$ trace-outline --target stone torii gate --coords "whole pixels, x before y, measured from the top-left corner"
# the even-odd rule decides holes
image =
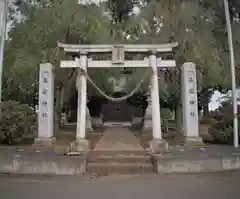
[[[152,126],[153,139],[159,143],[166,143],[162,140],[161,121],[160,113],[159,96],[158,74],[157,67],[175,67],[176,65],[175,60],[163,60],[157,56],[161,53],[172,52],[173,48],[178,46],[178,43],[167,44],[157,45],[115,45],[74,45],[68,44],[58,43],[58,47],[63,49],[66,53],[74,54],[78,54],[80,57],[75,57],[75,61],[61,61],[61,68],[80,68],[83,70],[87,71],[87,68],[117,68],[122,67],[127,68],[136,67],[151,67],[152,71],[150,86],[150,90],[152,102]],[[86,76],[79,70],[77,81],[78,97],[77,126],[77,130],[76,143],[82,145],[83,141],[85,141],[86,133],[86,124],[87,82]],[[88,58],[88,55],[97,54],[101,54],[112,53],[112,60],[107,60],[101,61]],[[125,53],[138,53],[148,55],[144,60],[125,60]]]
[[[175,67],[176,63],[175,60],[162,60],[161,55],[165,53],[173,52],[173,48],[178,47],[178,43],[155,45],[77,45],[58,43],[58,47],[63,49],[67,53],[75,57],[75,60],[71,60],[61,61],[61,68],[78,68],[78,75],[76,84],[78,92],[77,130],[76,135],[76,140],[72,146],[75,151],[84,151],[88,150],[88,142],[86,138],[87,97],[87,79],[86,74],[87,68],[104,68],[109,67],[114,68],[125,67],[123,68],[140,67],[150,67],[152,71],[151,75],[150,84],[151,103],[150,104],[152,111],[150,111],[152,122],[152,131],[153,139],[150,143],[151,150],[154,152],[167,148],[167,143],[162,138],[160,109],[159,98],[158,71],[158,67]],[[182,67],[182,89],[183,121],[183,131],[187,142],[201,142],[199,135],[197,95],[196,70],[195,63],[187,62]],[[40,65],[39,95],[38,134],[37,142],[51,142],[55,140],[53,136],[53,74],[51,64],[47,63]],[[142,60],[125,60],[125,53],[139,53],[146,57]],[[93,60],[90,55],[97,54],[106,54],[108,53],[112,53],[112,60]]]

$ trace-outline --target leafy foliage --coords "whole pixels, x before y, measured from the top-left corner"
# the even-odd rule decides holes
[[[136,43],[151,43],[155,44],[178,41],[180,46],[174,51],[178,66],[176,70],[168,73],[175,73],[175,80],[160,88],[161,105],[173,109],[180,101],[180,67],[184,61],[191,61],[196,63],[198,72],[199,98],[200,105],[207,104],[215,88],[230,88],[230,75],[224,10],[222,1],[214,0],[189,1],[169,0],[160,1],[156,0],[110,0],[99,5],[89,3],[79,5],[77,0],[16,0],[10,11],[10,18],[13,22],[6,48],[4,63],[3,94],[4,100],[19,100],[32,106],[36,104],[38,84],[38,67],[40,62],[50,62],[55,66],[56,80],[56,89],[64,89],[66,96],[74,95],[76,74],[73,70],[59,68],[59,61],[66,58],[64,54],[56,48],[56,41],[70,43],[93,44]],[[100,71],[95,69],[87,71],[102,89],[111,94],[112,86],[107,80],[111,76],[118,76],[119,71],[109,69]],[[233,28],[235,47],[237,54],[240,48],[239,35],[239,17],[240,6],[238,0],[230,0],[231,15],[233,20]],[[136,84],[143,72],[138,69],[127,77],[128,89],[131,90]],[[96,90],[89,86],[88,91],[90,96],[97,95]],[[147,91],[148,87],[147,83],[142,87],[142,91]],[[240,63],[239,56],[236,56],[237,69]],[[139,12],[133,12],[135,7],[139,7]],[[236,74],[240,76],[240,69]]]
[[[110,11],[113,21],[119,23],[123,23],[130,18],[129,17],[129,16],[138,2],[137,0],[109,0],[108,2],[107,0],[108,7]]]
[[[142,4],[140,13],[130,18],[134,21],[129,28],[129,32],[133,39],[135,39],[135,43],[153,43],[153,44],[177,41],[179,42],[179,47],[175,51],[175,59],[177,60],[178,68],[174,71],[170,71],[167,73],[174,73],[175,80],[170,80],[167,85],[167,87],[162,86],[160,92],[162,103],[169,107],[174,107],[180,100],[180,67],[184,62],[189,61],[195,62],[197,67],[199,95],[203,96],[204,91],[212,88],[216,88],[217,85],[222,87],[229,88],[230,82],[230,70],[225,64],[225,54],[221,52],[221,46],[218,39],[214,33],[216,23],[218,20],[218,16],[214,15],[210,6],[205,7],[198,1],[176,1],[178,0],[164,1],[150,0]],[[208,92],[207,100],[200,100],[200,102],[208,103],[212,95],[212,92]]]
[[[24,137],[24,136],[33,135],[36,127],[36,115],[33,109],[31,108],[27,105],[20,104],[19,102],[9,101],[7,102],[2,102],[1,104],[2,108],[2,112],[0,120],[0,143],[9,144],[15,144],[21,141]]]
[[[221,107],[217,109],[217,110],[210,113],[209,117],[214,119],[215,121],[212,120],[211,123],[209,130],[209,133],[213,136],[214,140],[214,142],[219,143],[225,143],[232,144],[233,140],[233,122],[232,105],[230,101],[226,101],[224,102],[223,102]],[[239,118],[240,120],[240,117],[238,117]]]

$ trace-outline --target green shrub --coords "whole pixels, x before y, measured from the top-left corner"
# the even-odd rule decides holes
[[[209,129],[209,133],[213,136],[215,143],[224,144],[232,144],[233,142],[233,119],[234,119],[232,110],[232,106],[230,102],[227,101],[223,103],[221,107],[219,107],[216,111],[212,111],[210,114],[210,117],[216,120],[216,122],[211,124]]]
[[[200,121],[200,124],[205,124],[212,125],[218,122],[217,121],[215,118],[211,117],[202,117]]]
[[[36,126],[36,114],[34,110],[30,107],[27,105],[12,101],[7,101],[9,102],[3,102],[1,103],[2,107],[2,112],[0,120],[0,143],[9,144],[13,144],[21,142],[21,141],[24,137],[25,136],[34,135],[35,130]]]
[[[174,112],[167,108],[161,108],[161,116],[163,120],[170,120],[174,118]]]

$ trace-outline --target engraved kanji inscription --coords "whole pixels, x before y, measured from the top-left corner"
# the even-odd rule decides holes
[[[190,88],[189,91],[190,94],[195,94],[194,88]]]
[[[43,106],[47,106],[47,101],[43,101],[42,104]]]
[[[193,112],[191,112],[190,114],[191,116],[195,116],[197,115]]]
[[[194,105],[195,103],[194,99],[193,101],[192,99],[189,103],[189,104]]]
[[[42,91],[42,94],[45,95],[47,94],[47,89],[45,87]]]
[[[48,78],[44,77],[44,81],[43,79],[44,83],[48,83]]]
[[[43,81],[44,83],[48,83],[49,76],[49,72],[48,71],[44,71],[43,74]]]
[[[49,117],[48,116],[48,115],[45,111],[43,114],[42,112],[42,117],[45,118]]]
[[[188,80],[189,83],[193,83],[194,81],[192,77],[189,77]]]

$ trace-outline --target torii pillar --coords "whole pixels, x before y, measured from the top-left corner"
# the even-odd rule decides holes
[[[77,102],[78,106],[77,111],[77,122],[76,135],[76,139],[71,145],[71,150],[82,152],[84,152],[88,151],[89,147],[89,142],[86,138],[86,123],[87,107],[86,108],[87,101],[87,80],[84,74],[82,74],[79,66],[78,70],[78,73],[76,85],[78,93],[78,98]],[[80,52],[80,58],[75,57],[76,64],[82,67],[80,68],[87,71],[87,65],[88,61],[87,54],[86,52]]]
[[[149,64],[152,70],[152,72],[150,82],[150,88],[152,104],[152,130],[153,140],[149,142],[150,149],[152,153],[157,153],[164,152],[168,150],[168,143],[164,140],[162,138],[161,123],[160,106],[159,102],[160,100],[159,96],[159,92],[158,75],[157,62],[156,52],[151,52],[151,54],[149,57]]]

